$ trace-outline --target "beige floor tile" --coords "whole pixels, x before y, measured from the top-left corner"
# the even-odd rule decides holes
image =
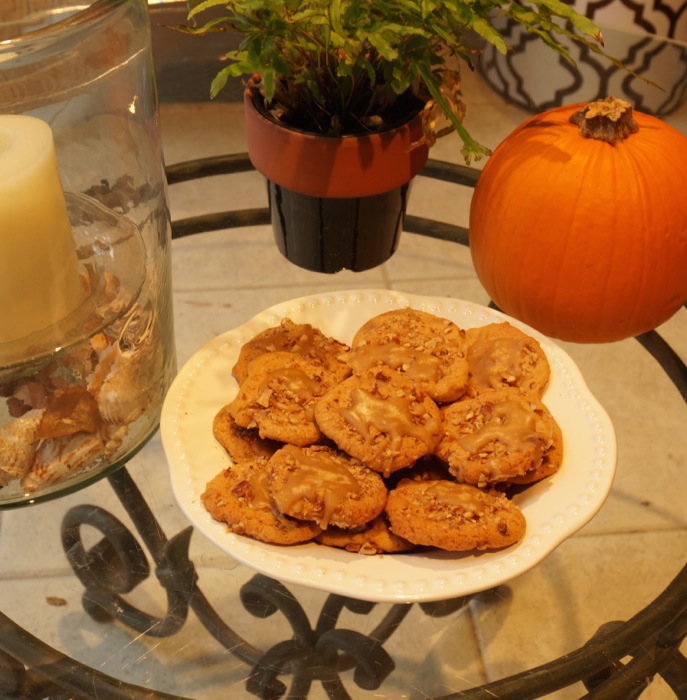
[[[663,372],[634,339],[607,346],[582,346],[564,345],[578,365],[590,389],[606,410],[614,423],[618,445],[618,467],[613,491],[606,505],[589,527],[590,531],[627,531],[684,528],[687,524],[680,490],[668,487],[684,473],[687,437],[683,428],[684,402]],[[619,356],[623,357],[623,363],[616,361]]]
[[[399,290],[411,291],[408,285],[413,282],[428,282],[432,284],[448,280],[458,286],[464,281],[472,287],[477,280],[473,270],[468,249],[447,241],[432,242],[431,250],[426,237],[417,234],[403,233],[397,253],[384,265],[390,281]],[[441,296],[454,296],[450,292],[445,292]]]
[[[359,287],[363,284],[378,287],[382,282],[382,270],[378,268],[359,273],[344,271],[334,274],[315,273],[295,266],[282,257],[276,247],[270,227],[259,226],[229,231],[220,231],[174,241],[173,250],[179,250],[178,261],[173,257],[173,276],[175,288],[183,292],[193,289],[217,289],[252,290],[277,287],[345,289],[349,287]],[[225,243],[227,236],[231,236],[232,246],[228,251]],[[196,272],[202,264],[203,274],[200,278]],[[302,295],[298,292],[287,297]]]
[[[495,679],[546,663],[581,646],[593,636],[601,624],[616,620],[625,621],[654,599],[680,570],[687,546],[687,532],[650,533],[599,537],[577,537],[566,542],[541,565],[510,583],[502,595],[494,597],[492,605],[474,604],[475,621],[479,631],[483,654],[490,678]],[[557,700],[571,700],[583,695],[583,688],[579,686],[551,695]],[[670,697],[662,683],[646,697],[657,700]]]

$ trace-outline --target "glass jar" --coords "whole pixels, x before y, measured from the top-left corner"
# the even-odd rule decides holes
[[[162,401],[175,372],[170,265],[171,228],[162,155],[147,3],[143,0],[99,0],[89,3],[52,0],[4,0],[0,21],[0,305],[9,311],[0,317],[0,508],[32,503],[80,488],[124,464],[157,430]]]

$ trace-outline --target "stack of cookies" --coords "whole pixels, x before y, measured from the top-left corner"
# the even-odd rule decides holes
[[[243,346],[232,372],[239,385],[237,396],[216,414],[212,428],[215,436],[234,463],[209,482],[201,499],[215,520],[227,523],[231,531],[267,542],[286,545],[312,541],[365,554],[403,552],[429,547],[461,552],[503,548],[518,542],[525,534],[526,520],[511,496],[513,492],[554,473],[561,465],[563,447],[561,430],[541,399],[550,378],[549,362],[537,341],[506,322],[465,330],[449,320],[424,311],[406,308],[379,314],[360,327],[349,346],[314,327],[284,319],[281,324],[261,332]]]

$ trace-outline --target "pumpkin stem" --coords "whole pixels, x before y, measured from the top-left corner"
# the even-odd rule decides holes
[[[601,140],[611,144],[619,142],[638,131],[638,125],[632,114],[632,106],[624,100],[612,97],[607,97],[593,102],[579,110],[570,117],[570,121],[579,126],[579,132],[583,137]]]

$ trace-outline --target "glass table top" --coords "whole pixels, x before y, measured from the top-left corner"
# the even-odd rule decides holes
[[[17,626],[0,619],[2,678],[22,676],[22,665],[6,657],[8,641],[34,668],[24,680],[27,697],[48,697],[55,687],[38,680],[46,676],[58,683],[63,670],[50,648],[76,662],[67,693],[90,698],[96,685],[105,697],[179,697],[199,699],[266,697],[402,698],[471,697],[459,693],[539,667],[570,653],[573,662],[602,626],[631,618],[664,592],[685,564],[687,528],[681,484],[687,464],[684,395],[687,348],[687,309],[657,330],[676,354],[670,355],[655,337],[603,345],[561,343],[612,420],[618,440],[618,467],[611,493],[597,516],[527,573],[473,596],[419,605],[375,604],[336,597],[304,585],[272,582],[228,556],[192,528],[175,500],[159,434],[116,475],[56,501],[0,513],[0,611]],[[293,267],[278,254],[269,225],[260,223],[180,237],[172,243],[175,337],[180,368],[207,341],[246,322],[261,310],[295,297],[347,289],[382,289],[489,304],[489,299],[476,278],[466,246],[405,231],[397,253],[384,266],[362,273],[317,274]],[[213,50],[187,37],[167,40],[164,25],[179,20],[179,4],[151,4],[158,72],[163,149],[170,172],[183,162],[245,152],[239,90],[216,102],[205,101],[199,88],[213,72]],[[175,182],[168,187],[174,225],[208,213],[266,208],[265,183],[257,173],[240,167],[237,172]],[[494,87],[489,76],[477,72],[463,76],[468,126],[481,141],[494,147],[530,113]],[[471,188],[421,175],[413,185],[408,215],[451,227],[466,228]],[[684,99],[687,61],[678,57],[670,63],[674,105],[663,118],[687,135],[687,106]],[[458,143],[449,138],[439,142],[430,156],[435,162],[461,164]],[[684,633],[685,594],[669,588],[668,600],[675,610],[677,647]],[[588,690],[574,678],[545,695],[556,700],[583,697]],[[666,700],[677,696],[664,678],[656,677],[641,698]],[[117,560],[127,564],[110,585],[120,598],[111,599],[93,584],[113,573]],[[505,684],[496,692],[473,697],[521,697]],[[103,530],[113,534],[109,544],[99,544]],[[669,43],[670,52],[684,52],[683,44]],[[532,677],[532,682],[552,674],[545,670]],[[123,616],[114,622],[102,609]]]

